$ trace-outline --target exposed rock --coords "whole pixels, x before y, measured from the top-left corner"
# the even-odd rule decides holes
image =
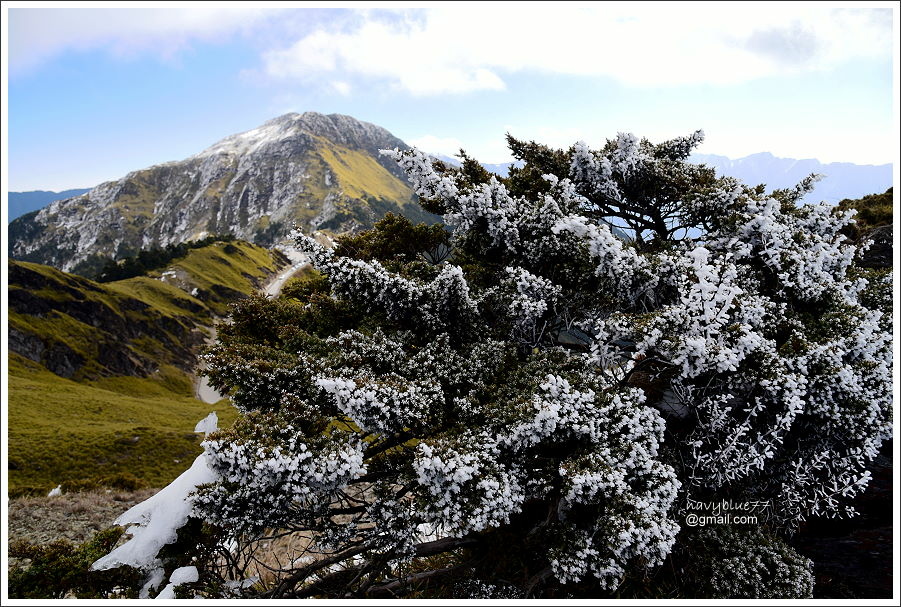
[[[92,281],[44,267],[10,261],[9,266],[8,308],[9,312],[9,350],[44,366],[61,377],[119,375],[145,377],[157,371],[161,363],[173,365],[192,372],[196,361],[195,347],[203,342],[203,336],[189,316],[181,319],[150,308],[147,303],[103,288]]]
[[[865,492],[860,496],[855,505],[860,515],[850,519],[814,519],[807,522],[791,542],[798,551],[814,561],[814,574],[816,579],[814,598],[852,598],[891,599],[894,586],[892,576],[893,549],[892,464],[892,440],[884,442],[878,456],[868,467],[873,476]]]
[[[386,208],[420,221],[430,217],[417,204],[398,165],[378,153],[379,149],[407,146],[385,129],[344,115],[286,114],[252,130],[228,137],[186,160],[159,165],[131,173],[117,181],[103,183],[85,194],[53,203],[38,212],[20,217],[9,225],[11,257],[51,265],[69,271],[97,255],[119,257],[143,249],[225,233],[266,246],[286,237],[295,223],[302,228],[344,231],[368,226],[383,216]]]
[[[42,354],[45,349],[43,342],[37,337],[31,334],[20,331],[13,327],[9,327],[8,334],[8,346],[10,351],[17,353],[32,361],[40,363],[42,360]]]
[[[893,232],[892,225],[885,225],[873,229],[862,236],[860,245],[868,245],[868,248],[860,253],[856,262],[858,266],[869,268],[891,268],[893,264]]]

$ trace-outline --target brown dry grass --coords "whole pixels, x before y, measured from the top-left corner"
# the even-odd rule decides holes
[[[147,499],[159,489],[143,489],[133,492],[106,490],[72,493],[54,497],[30,497],[14,498],[9,501],[8,526],[10,542],[24,540],[38,544],[64,539],[76,543],[81,543],[91,538],[95,532],[112,526],[116,518],[134,505]]]

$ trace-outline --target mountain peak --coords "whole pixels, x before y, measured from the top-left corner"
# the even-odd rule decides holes
[[[255,152],[266,146],[277,145],[287,140],[302,139],[312,137],[323,137],[335,143],[374,154],[379,148],[408,147],[404,142],[382,127],[342,114],[323,114],[311,111],[302,113],[290,112],[269,120],[257,128],[226,137],[195,156],[199,158],[224,154],[242,155]]]
[[[107,182],[78,197],[54,202],[33,217],[20,218],[10,224],[10,254],[15,258],[53,265],[68,270],[93,262],[97,256],[122,256],[146,248],[190,240],[214,233],[228,233],[259,244],[271,245],[287,235],[296,225],[311,229],[351,230],[371,225],[389,210],[419,220],[435,220],[416,205],[403,171],[391,160],[379,154],[378,149],[409,147],[384,128],[344,115],[306,112],[280,115],[251,130],[228,136],[189,158],[134,171],[117,181]]]

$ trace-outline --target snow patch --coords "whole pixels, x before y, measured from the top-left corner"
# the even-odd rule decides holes
[[[206,436],[218,429],[218,417],[215,411],[213,411],[205,418],[197,423],[194,429],[195,433],[203,432]]]
[[[160,564],[157,555],[162,547],[176,540],[177,532],[187,521],[192,510],[194,498],[192,494],[199,485],[210,483],[216,479],[216,474],[208,465],[208,452],[204,451],[194,462],[190,468],[157,494],[127,511],[115,521],[117,525],[137,525],[129,531],[133,534],[131,539],[94,563],[91,568],[95,570],[105,570],[125,565],[142,569],[157,568]]]
[[[157,568],[150,572],[145,583],[139,593],[139,599],[149,599],[151,590],[159,588],[165,580],[165,572],[163,568]]]
[[[156,599],[175,599],[175,587],[182,584],[196,582],[199,578],[198,569],[194,566],[186,566],[174,570],[169,579],[169,583],[159,594]]]

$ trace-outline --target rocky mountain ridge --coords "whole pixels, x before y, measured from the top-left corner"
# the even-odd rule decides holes
[[[9,249],[12,258],[51,265],[69,271],[78,271],[100,258],[119,258],[145,248],[196,239],[211,234],[231,234],[258,244],[270,245],[287,235],[295,223],[302,229],[344,231],[367,227],[390,210],[420,221],[432,218],[417,205],[399,167],[377,153],[379,149],[407,146],[383,128],[347,116],[310,113],[283,115],[247,132],[229,136],[187,159],[156,165],[100,185],[82,195],[56,202],[11,222]]]

